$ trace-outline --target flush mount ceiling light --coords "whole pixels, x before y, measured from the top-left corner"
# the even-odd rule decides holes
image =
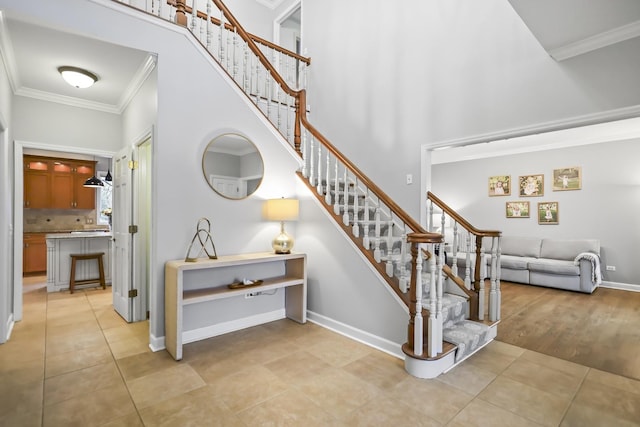
[[[87,88],[93,85],[98,79],[96,75],[86,70],[80,68],[69,66],[60,66],[58,70],[64,80],[69,84],[77,88]]]

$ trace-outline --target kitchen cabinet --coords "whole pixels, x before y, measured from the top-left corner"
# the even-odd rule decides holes
[[[24,156],[24,164],[25,168],[24,177],[24,208],[78,209],[95,209],[95,190],[91,188],[85,188],[83,185],[85,181],[94,175],[96,162],[55,158],[31,156]]]
[[[25,155],[24,162],[24,192],[23,199],[25,208],[49,208],[51,205],[51,194],[49,190],[52,186],[51,181],[50,161],[37,158],[30,158]]]
[[[45,233],[25,233],[23,237],[23,274],[45,273],[47,267],[47,251]]]

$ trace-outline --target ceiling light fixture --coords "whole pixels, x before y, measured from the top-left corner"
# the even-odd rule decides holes
[[[77,88],[87,88],[93,85],[98,79],[96,75],[86,70],[80,68],[69,66],[60,66],[58,70],[64,80],[69,84]]]

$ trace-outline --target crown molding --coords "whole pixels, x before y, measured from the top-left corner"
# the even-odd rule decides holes
[[[30,88],[21,87],[14,92],[16,96],[22,96],[61,104],[81,108],[91,109],[108,113],[119,114],[121,113],[120,109],[115,105],[85,100],[79,98],[66,96]]]
[[[254,0],[258,3],[269,8],[269,9],[273,10],[275,9],[283,3],[283,0]]]
[[[589,37],[548,51],[551,57],[557,61],[561,61],[581,55],[592,51],[619,43],[633,38],[640,37],[640,20]]]
[[[140,89],[144,83],[154,70],[157,62],[157,54],[149,54],[144,62],[136,72],[127,88],[125,90],[118,104],[118,109],[120,113],[122,113]]]
[[[18,74],[16,70],[16,65],[13,47],[9,34],[7,30],[3,12],[0,9],[0,56],[1,56],[5,67],[12,92],[16,93],[16,88],[20,87],[20,82]]]

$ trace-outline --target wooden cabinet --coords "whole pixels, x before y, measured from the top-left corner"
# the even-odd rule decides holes
[[[183,344],[286,317],[301,323],[306,323],[307,297],[306,254],[277,255],[273,253],[254,253],[219,257],[215,260],[203,259],[196,262],[186,262],[182,260],[168,261],[165,265],[165,342],[167,351],[177,360],[182,359],[182,348]],[[245,278],[264,281],[258,286],[230,289],[227,285]]]
[[[24,156],[24,208],[78,209],[95,209],[95,190],[91,188],[84,188],[83,183],[94,174],[96,162],[33,156]]]
[[[25,155],[24,162],[24,192],[23,199],[25,208],[49,208],[51,205],[51,173],[49,161],[37,158],[30,158]]]
[[[23,274],[44,273],[47,269],[47,251],[45,233],[25,233],[23,239]]]

